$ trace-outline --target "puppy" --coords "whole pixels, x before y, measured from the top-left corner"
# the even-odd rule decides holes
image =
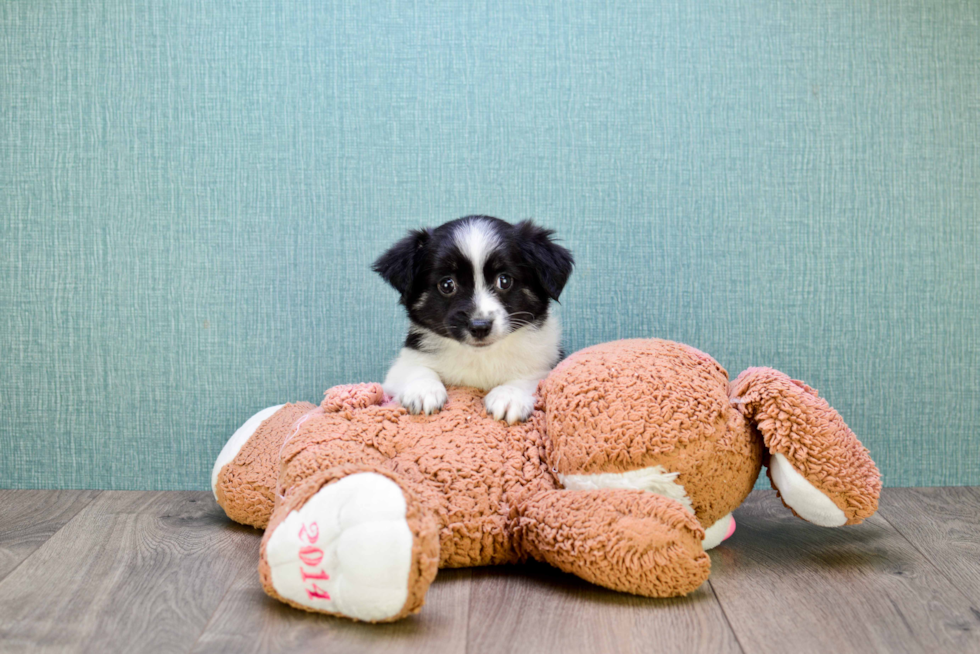
[[[412,231],[374,262],[373,270],[398,291],[411,323],[403,349],[387,375],[382,388],[413,414],[438,411],[447,401],[446,385],[470,386],[490,391],[484,399],[488,414],[512,424],[527,419],[532,412],[537,384],[562,358],[559,321],[548,313],[551,299],[557,301],[574,267],[572,254],[552,240],[553,232],[526,221],[514,225],[490,216],[467,216],[433,228]]]

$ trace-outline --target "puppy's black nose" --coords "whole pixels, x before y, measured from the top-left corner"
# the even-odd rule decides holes
[[[492,328],[493,320],[491,319],[471,319],[469,326],[469,330],[473,337],[479,339],[484,338],[490,334]]]

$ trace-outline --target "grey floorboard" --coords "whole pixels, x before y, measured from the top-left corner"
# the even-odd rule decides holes
[[[449,654],[463,653],[465,649],[471,570],[441,570],[429,591],[421,613],[393,624],[366,624],[298,610],[273,600],[262,591],[256,570],[257,554],[249,571],[240,574],[197,643],[194,652],[241,654],[267,652],[272,653],[327,652],[339,654],[358,652]]]
[[[243,565],[253,565],[257,531],[230,525],[208,492],[111,492],[103,492],[0,582],[0,640],[3,652],[186,652],[193,645]]]
[[[207,493],[0,491],[0,595],[0,652],[185,652],[424,652],[428,654],[511,652],[746,652],[980,652],[980,612],[976,603],[980,577],[980,489],[886,489],[879,514],[863,525],[838,529],[821,529],[794,518],[770,492],[753,493],[737,514],[736,536],[712,552],[713,569],[710,582],[685,599],[651,600],[606,591],[541,564],[440,572],[421,614],[392,625],[368,625],[298,611],[268,598],[259,587],[256,568],[260,532],[230,523]]]
[[[946,488],[888,489],[880,504],[879,513],[921,552],[965,595],[974,603],[974,607],[980,612],[980,489],[964,487],[948,487]]]
[[[87,505],[98,496],[99,491],[83,490],[0,490],[0,581],[4,578]]]
[[[470,604],[468,654],[523,652],[559,652],[566,654],[593,652],[613,652],[620,654],[647,652],[693,652],[732,653],[741,651],[708,584],[686,597],[673,599],[648,599],[605,590],[542,564],[475,569]]]
[[[861,525],[834,529],[818,528],[794,517],[777,499],[772,491],[755,492],[735,514],[738,528],[733,538],[712,552],[713,568],[711,584],[745,652],[801,652],[980,652],[980,615],[965,596],[890,524],[878,514]]]

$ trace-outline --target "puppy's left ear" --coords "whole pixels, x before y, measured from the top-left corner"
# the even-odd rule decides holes
[[[411,230],[408,235],[399,241],[377,259],[372,266],[373,270],[401,294],[403,302],[410,290],[415,277],[418,273],[424,250],[430,236],[429,230]]]
[[[517,242],[529,266],[533,268],[541,284],[549,297],[557,301],[573,269],[574,261],[571,251],[553,242],[554,231],[537,226],[530,219],[519,223],[515,226],[517,233]]]

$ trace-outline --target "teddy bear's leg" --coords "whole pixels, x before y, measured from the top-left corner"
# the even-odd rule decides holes
[[[585,490],[605,488],[614,488],[642,490],[677,501],[689,511],[696,514],[686,490],[677,480],[679,473],[666,471],[661,465],[641,469],[612,473],[574,474],[558,474],[559,481],[567,490]],[[703,547],[705,551],[712,549],[731,536],[735,530],[735,522],[731,513],[727,513],[705,528]],[[756,474],[748,482],[753,484]]]
[[[418,611],[423,604],[426,591],[436,574],[439,560],[439,529],[433,513],[425,507],[407,484],[392,472],[373,466],[346,465],[319,472],[287,492],[277,505],[261,544],[259,571],[264,589],[272,596],[298,608],[372,622],[396,620]]]
[[[756,425],[769,451],[768,474],[783,503],[801,518],[822,526],[837,526],[860,523],[876,511],[881,487],[880,474],[868,452],[834,409],[811,388],[775,370],[767,368],[751,368],[739,375],[731,384],[731,398],[742,414]]]
[[[320,408],[308,402],[279,405],[262,410],[251,417],[234,433],[221,450],[212,469],[212,489],[218,503],[230,518],[238,522],[264,529],[273,510],[280,470],[280,455],[284,443],[297,434],[300,426],[308,419],[317,415],[354,410],[382,403],[385,399],[380,385],[375,383],[336,386],[326,391]]]
[[[211,480],[213,492],[218,503],[232,520],[260,528],[264,527],[273,510],[276,484],[279,472],[279,454],[282,443],[294,430],[296,423],[317,407],[307,402],[270,407],[255,414],[244,423],[225,444],[218,456],[213,468]]]
[[[522,505],[518,526],[518,536],[526,553],[591,582],[615,590],[653,597],[667,597],[687,594],[701,585],[710,573],[710,559],[701,547],[704,531],[695,517],[678,502],[659,495],[632,489],[550,490],[536,495]]]

